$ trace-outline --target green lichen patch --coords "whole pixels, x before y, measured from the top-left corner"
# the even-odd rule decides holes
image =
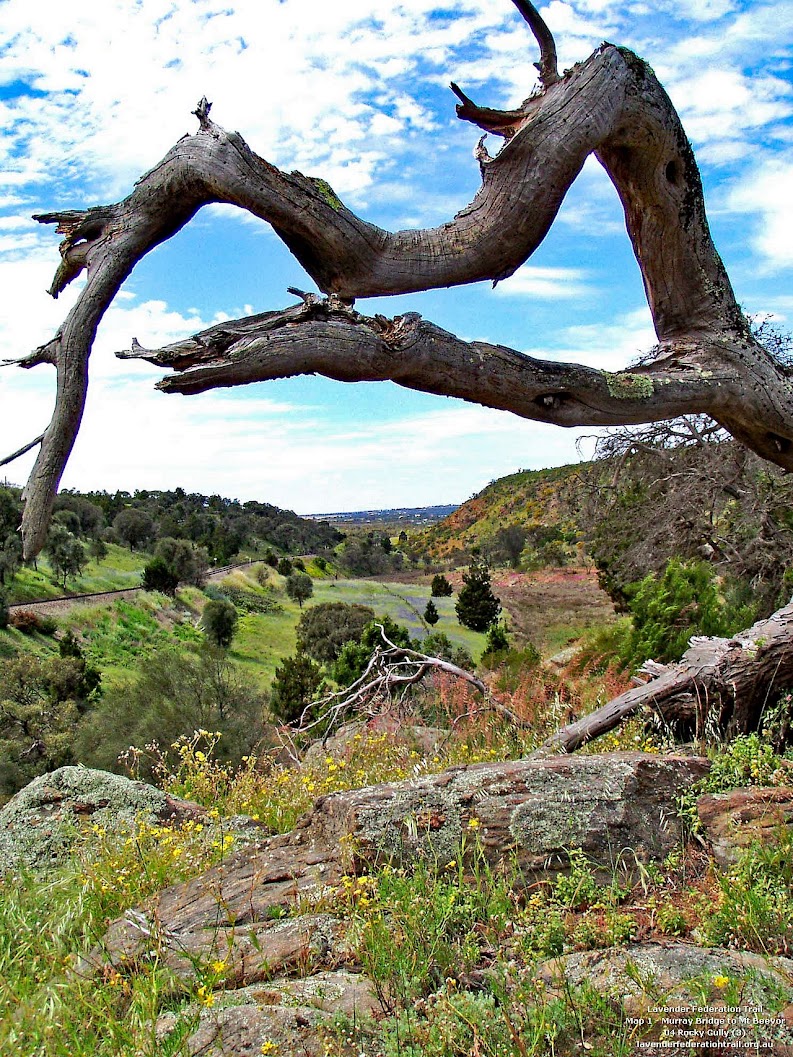
[[[654,392],[654,383],[651,377],[639,374],[602,372],[610,396],[616,399],[650,399]]]
[[[337,211],[343,208],[343,204],[329,183],[323,179],[319,178],[311,178],[311,182],[320,195],[333,209]]]

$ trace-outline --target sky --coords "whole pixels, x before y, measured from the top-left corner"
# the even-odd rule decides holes
[[[20,357],[52,337],[80,290],[76,282],[56,302],[46,294],[58,260],[58,235],[31,220],[32,213],[118,201],[197,122],[190,112],[206,94],[216,123],[240,132],[253,150],[281,168],[324,178],[358,215],[389,229],[431,226],[448,219],[474,196],[480,179],[473,153],[480,132],[455,117],[452,79],[483,106],[518,106],[535,84],[536,46],[510,0],[392,0],[380,10],[368,0],[74,0],[0,0],[0,360]],[[576,431],[523,421],[507,413],[376,383],[346,385],[318,378],[289,379],[186,397],[155,392],[158,368],[113,358],[135,338],[151,349],[223,320],[292,304],[287,286],[313,289],[313,284],[266,224],[228,206],[211,206],[136,266],[101,325],[91,362],[91,381],[85,418],[61,486],[80,490],[173,488],[269,502],[303,513],[461,502],[504,473],[577,461]],[[702,171],[711,229],[743,308],[793,329],[793,80],[792,76],[793,5],[750,0],[554,1],[540,10],[556,36],[561,69],[585,58],[604,40],[633,48],[654,68],[680,113]],[[493,290],[488,283],[401,297],[357,301],[364,314],[414,311],[466,339],[501,343],[536,356],[618,370],[654,344],[654,334],[616,193],[592,158],[568,194],[550,234],[529,262]],[[45,364],[34,370],[0,367],[0,455],[9,454],[43,431],[53,410],[54,370]],[[12,484],[25,482],[33,453],[0,470]]]

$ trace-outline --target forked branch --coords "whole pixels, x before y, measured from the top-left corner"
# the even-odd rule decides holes
[[[323,730],[323,744],[351,712],[361,713],[366,710],[379,709],[391,704],[433,672],[442,672],[468,683],[486,699],[487,707],[503,716],[516,726],[525,726],[524,721],[490,694],[486,684],[475,675],[448,661],[407,648],[398,646],[387,637],[383,626],[378,624],[383,644],[376,646],[362,675],[348,687],[330,693],[308,705],[301,715],[296,730],[296,734],[307,734],[318,729]]]

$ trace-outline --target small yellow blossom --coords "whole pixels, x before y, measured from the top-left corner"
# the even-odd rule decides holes
[[[224,971],[227,966],[227,962],[224,960],[216,960],[211,963],[211,968],[214,973],[220,973]]]
[[[477,829],[482,824],[478,818],[470,818],[468,822],[468,829],[473,830]]]
[[[197,990],[197,997],[202,1006],[208,1007],[212,1006],[214,1002],[214,995],[206,986],[202,985]]]
[[[729,977],[722,975],[718,975],[713,978],[713,983],[716,987],[721,988],[726,987],[729,983]]]

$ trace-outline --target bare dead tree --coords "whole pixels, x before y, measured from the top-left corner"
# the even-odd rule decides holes
[[[354,712],[359,714],[368,712],[373,715],[397,701],[403,702],[407,692],[433,672],[441,672],[468,683],[483,697],[487,710],[498,713],[516,726],[526,726],[525,722],[496,698],[482,680],[472,673],[448,661],[396,645],[387,637],[384,626],[379,624],[382,645],[376,646],[362,675],[347,687],[332,692],[312,702],[303,710],[295,730],[295,734],[306,734],[322,730],[324,743],[348,714]]]
[[[181,139],[123,201],[108,206],[54,211],[35,217],[62,234],[61,261],[49,292],[55,297],[83,271],[88,275],[85,288],[52,340],[19,361],[20,366],[55,365],[58,377],[56,406],[25,490],[24,552],[30,558],[43,546],[54,496],[81,423],[88,381],[88,361],[98,324],[126,277],[145,254],[180,230],[204,204],[230,202],[270,223],[327,298],[306,297],[299,306],[221,324],[161,350],[145,350],[135,342],[127,354],[171,368],[176,374],[159,384],[162,391],[188,393],[311,372],[346,381],[389,379],[410,388],[457,397],[562,426],[638,423],[706,413],[767,460],[793,469],[793,395],[789,376],[753,338],[710,237],[697,163],[673,106],[649,66],[629,50],[608,43],[560,76],[552,36],[531,3],[512,0],[540,43],[540,88],[512,112],[477,106],[457,87],[459,117],[506,140],[496,157],[478,150],[483,184],[471,204],[438,228],[389,233],[352,214],[324,180],[281,171],[255,154],[240,136],[213,123],[206,99],[197,106],[198,131]],[[409,292],[510,276],[533,252],[548,233],[566,192],[591,154],[604,166],[623,204],[627,228],[642,274],[658,340],[645,364],[615,373],[535,359],[501,346],[462,340],[412,313],[390,319],[355,312],[353,298]]]

